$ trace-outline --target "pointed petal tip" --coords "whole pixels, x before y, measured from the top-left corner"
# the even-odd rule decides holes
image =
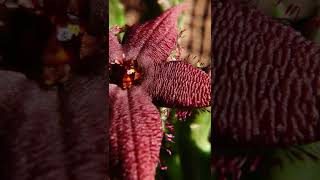
[[[181,12],[187,10],[190,5],[189,3],[184,3],[177,6],[171,8],[167,10],[155,19],[147,22],[143,24],[136,25],[129,27],[124,39],[123,47],[127,57],[127,59],[137,60],[141,67],[146,69],[151,65],[166,61],[168,57],[176,45],[177,38],[178,36],[177,19]]]
[[[134,87],[128,90],[123,90],[113,85],[110,86],[111,93],[114,97],[111,101],[111,120],[110,137],[111,169],[117,171],[115,176],[121,179],[154,179],[159,158],[160,149],[163,132],[162,131],[162,124],[159,113],[156,107],[152,104],[151,99],[140,87]]]

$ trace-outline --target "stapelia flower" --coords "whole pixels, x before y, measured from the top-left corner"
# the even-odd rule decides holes
[[[111,121],[110,136],[110,146],[111,170],[117,178],[124,179],[154,179],[157,164],[159,160],[159,153],[162,137],[162,125],[159,112],[153,103],[167,107],[205,107],[210,105],[210,77],[202,71],[183,61],[175,61],[167,62],[168,57],[175,47],[178,35],[177,30],[177,18],[181,11],[187,8],[186,4],[169,9],[157,18],[141,25],[135,25],[127,29],[123,42],[120,44],[114,33],[114,29],[109,32],[109,64],[113,65],[118,63],[125,64],[135,61],[142,72],[141,82],[137,83],[133,82],[133,86],[128,88],[124,89],[114,84],[110,84],[109,89],[110,107],[109,111]]]

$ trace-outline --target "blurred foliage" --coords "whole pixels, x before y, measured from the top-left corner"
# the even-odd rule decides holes
[[[162,9],[163,10],[169,9],[171,7],[175,6],[184,2],[186,0],[159,0],[158,2]]]
[[[303,19],[313,16],[317,8],[317,2],[313,0],[267,0],[269,1],[263,0],[251,0],[258,8],[259,9],[267,15],[272,17],[281,19],[285,19],[292,22],[296,22]]]
[[[125,20],[124,9],[122,3],[121,4],[120,0],[109,0],[109,29],[112,26],[118,25],[119,26],[124,26],[125,24]]]
[[[144,12],[141,17],[140,21],[143,22],[153,19],[160,15],[163,11],[160,6],[157,2],[156,0],[149,0],[147,1],[145,0],[144,3],[146,7]]]
[[[184,0],[163,0],[161,1],[162,0],[158,1],[163,11],[164,11],[170,8],[171,7],[178,5],[186,1]],[[183,15],[184,13],[178,18],[178,25],[180,32],[183,28],[183,26],[185,18],[184,18],[185,16]],[[165,3],[162,2],[166,2],[166,6]]]
[[[317,143],[307,145],[295,147],[291,147],[287,149],[279,149],[275,150],[271,157],[275,160],[279,160],[280,163],[271,167],[268,171],[268,176],[261,177],[261,179],[284,180],[320,180],[320,144]]]
[[[250,174],[246,177],[242,179],[252,180],[256,179],[265,180],[320,180],[320,143],[316,141],[316,143],[298,146],[294,146],[287,148],[279,148],[269,151],[263,161],[259,167],[255,172]]]
[[[183,120],[177,119],[176,115],[177,109],[172,109],[170,115],[169,121],[173,124],[174,128],[174,142],[164,140],[163,144],[163,148],[169,149],[172,154],[169,153],[164,149],[161,154],[161,158],[164,162],[163,165],[167,166],[167,170],[161,172],[159,179],[166,177],[165,179],[184,180],[184,179],[201,180],[205,180],[210,179],[211,175],[210,169],[211,157],[211,146],[209,140],[209,136],[211,128],[211,112],[205,109],[194,109],[190,111],[192,115]]]

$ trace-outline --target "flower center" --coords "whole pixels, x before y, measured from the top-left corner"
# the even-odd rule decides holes
[[[143,75],[141,68],[138,67],[137,61],[133,60],[129,60],[131,61],[125,61],[121,64],[110,64],[111,68],[109,72],[109,78],[111,83],[116,84],[123,89],[128,89],[135,85],[139,84],[142,78],[142,73]]]

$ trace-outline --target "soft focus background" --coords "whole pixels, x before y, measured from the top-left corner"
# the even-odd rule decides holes
[[[162,179],[183,180],[187,179],[202,180],[210,179],[211,175],[210,169],[211,155],[211,145],[209,141],[209,136],[211,128],[211,115],[210,108],[202,109],[192,109],[187,111],[179,109],[171,109],[163,107],[159,107],[165,131],[165,135],[163,139],[163,144],[161,150],[161,159],[157,171],[157,175],[156,179]],[[167,9],[181,3],[190,3],[191,7],[188,12],[182,14],[179,20],[179,28],[183,33],[178,43],[183,49],[182,58],[197,67],[201,68],[210,66],[211,34],[211,9],[210,0],[118,0],[109,0],[109,27],[116,25],[121,26],[128,25],[132,25],[136,23],[142,23],[159,15]]]

